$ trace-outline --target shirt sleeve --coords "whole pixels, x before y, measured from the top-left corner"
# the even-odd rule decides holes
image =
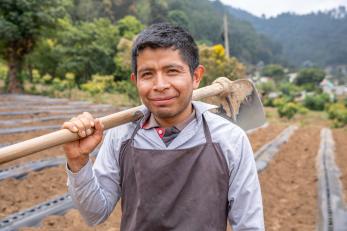
[[[237,142],[235,155],[239,157],[234,164],[234,169],[231,171],[229,183],[229,191],[228,195],[229,205],[229,213],[228,215],[229,221],[232,226],[234,231],[241,231],[245,230],[250,231],[256,231],[265,230],[264,226],[263,209],[261,192],[254,156],[251,145],[250,144],[247,135],[243,132]]]
[[[87,224],[94,225],[102,223],[110,215],[119,199],[121,190],[120,185],[120,169],[118,159],[120,146],[118,147],[115,133],[112,128],[106,135],[95,162],[93,166],[91,159],[78,173],[73,173],[66,167],[68,178],[68,190],[76,207],[80,212]]]

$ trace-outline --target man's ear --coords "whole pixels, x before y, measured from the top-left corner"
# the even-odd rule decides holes
[[[203,77],[203,75],[205,71],[205,69],[203,65],[199,65],[194,71],[193,80],[193,89],[197,89],[198,88],[201,81]]]
[[[136,85],[136,75],[133,73],[132,72],[130,78],[133,84]]]

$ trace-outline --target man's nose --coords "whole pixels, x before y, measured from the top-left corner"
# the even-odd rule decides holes
[[[161,73],[158,73],[156,77],[156,79],[154,87],[155,90],[162,91],[170,87],[170,84],[166,76]]]

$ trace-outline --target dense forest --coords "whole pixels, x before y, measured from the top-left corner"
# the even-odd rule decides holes
[[[274,18],[259,18],[216,1],[204,0],[90,0],[25,0],[11,1],[0,1],[0,64],[6,65],[6,84],[9,89],[20,92],[23,80],[36,81],[40,79],[48,83],[59,83],[66,80],[67,76],[79,87],[88,82],[101,76],[108,76],[115,81],[127,81],[130,73],[130,52],[132,41],[138,32],[152,23],[165,22],[181,25],[191,32],[199,45],[202,55],[201,59],[208,68],[205,84],[212,81],[215,76],[222,75],[232,78],[243,76],[245,68],[242,64],[256,64],[261,62],[265,64],[278,63],[284,65],[300,65],[307,60],[322,66],[333,64],[344,64],[347,57],[347,40],[340,39],[347,36],[346,9],[342,7],[336,10],[300,16],[287,13]],[[226,59],[223,44],[223,16],[227,14],[231,58]]]
[[[287,60],[289,64],[296,66],[300,66],[307,61],[316,65],[323,67],[327,65],[346,65],[347,55],[347,12],[345,7],[342,6],[335,9],[322,12],[322,11],[305,15],[298,15],[291,13],[283,13],[276,17],[267,18],[263,17],[260,18],[241,10],[228,7],[229,12],[236,18],[250,22],[258,32],[263,34],[282,45],[283,51],[283,60]]]
[[[18,1],[0,1],[0,52],[2,60],[8,68],[6,83],[11,92],[21,92],[23,87],[23,79],[32,82],[44,79],[44,82],[56,84],[67,80],[67,76],[74,81],[70,81],[80,87],[95,78],[101,80],[100,76],[108,76],[116,81],[128,80],[130,72],[130,52],[132,41],[137,33],[150,24],[161,22],[167,22],[180,25],[190,31],[198,43],[202,54],[201,59],[208,68],[206,83],[211,82],[213,78],[221,75],[236,78],[243,76],[244,68],[240,62],[254,64],[261,60],[266,63],[274,62],[281,52],[281,47],[264,36],[257,33],[250,23],[228,16],[229,24],[229,34],[231,58],[225,58],[223,45],[223,18],[226,7],[218,1],[200,0],[137,0],[108,0],[104,1],[94,0],[53,0],[49,1],[39,0],[20,0]]]
[[[110,1],[106,4],[95,0],[87,0],[85,1],[75,0],[74,8],[71,12],[73,19],[85,21],[92,20],[99,17],[105,17],[109,18],[114,22],[128,14],[136,16],[143,24],[148,25],[159,22],[169,22],[181,25],[188,29],[199,43],[204,43],[208,45],[220,43],[223,43],[223,14],[228,13],[225,6],[220,1],[198,0],[170,0],[166,1],[162,0],[114,1]],[[244,62],[254,64],[261,60],[266,63],[270,63],[276,61],[281,52],[281,48],[279,44],[271,41],[267,37],[256,32],[250,23],[236,18],[229,14],[228,16],[229,26],[229,39],[231,44],[230,51],[231,54]]]

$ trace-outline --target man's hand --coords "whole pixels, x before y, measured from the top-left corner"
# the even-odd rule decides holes
[[[82,139],[68,143],[63,146],[66,155],[68,166],[72,172],[77,172],[87,163],[89,159],[89,155],[97,146],[102,140],[104,127],[101,121],[97,119],[94,119],[92,115],[88,112],[84,112],[84,113],[72,118],[71,120],[63,124],[63,128],[68,129],[72,132],[78,134]]]

